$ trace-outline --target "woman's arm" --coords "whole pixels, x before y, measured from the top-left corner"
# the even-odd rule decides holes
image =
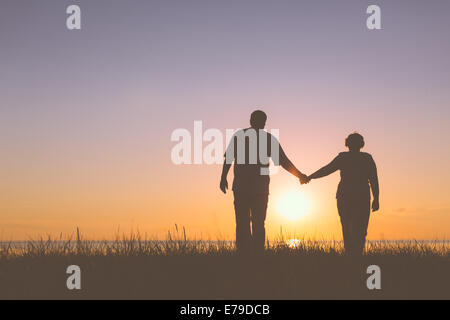
[[[370,155],[370,169],[369,180],[373,196],[372,210],[376,212],[379,208],[379,185],[376,165],[372,157]]]
[[[339,156],[338,156],[335,158],[327,165],[318,170],[309,176],[310,179],[316,179],[324,177],[338,170],[339,170]]]

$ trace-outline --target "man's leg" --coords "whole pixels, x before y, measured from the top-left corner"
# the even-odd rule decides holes
[[[248,252],[250,248],[251,243],[250,222],[250,201],[247,194],[236,192],[234,194],[234,203],[236,222],[236,248],[238,252]]]
[[[257,194],[253,196],[251,206],[252,235],[252,243],[253,251],[257,253],[264,252],[265,240],[265,221],[267,208],[268,198],[268,194]]]

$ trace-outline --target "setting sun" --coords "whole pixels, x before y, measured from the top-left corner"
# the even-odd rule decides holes
[[[310,208],[310,201],[299,191],[290,191],[282,195],[278,201],[276,207],[277,211],[283,215],[283,216],[292,221],[298,220],[304,216],[309,212]]]

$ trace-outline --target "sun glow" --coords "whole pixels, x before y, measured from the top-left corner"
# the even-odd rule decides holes
[[[281,196],[276,205],[277,211],[289,220],[294,221],[299,219],[305,216],[309,212],[310,208],[310,201],[299,191],[289,191]]]

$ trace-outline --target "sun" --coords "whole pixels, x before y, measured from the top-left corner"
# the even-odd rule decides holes
[[[303,217],[309,212],[310,208],[310,202],[300,191],[294,190],[295,191],[290,191],[282,195],[279,199],[276,204],[276,208],[278,212],[288,219],[292,221],[298,220]]]

